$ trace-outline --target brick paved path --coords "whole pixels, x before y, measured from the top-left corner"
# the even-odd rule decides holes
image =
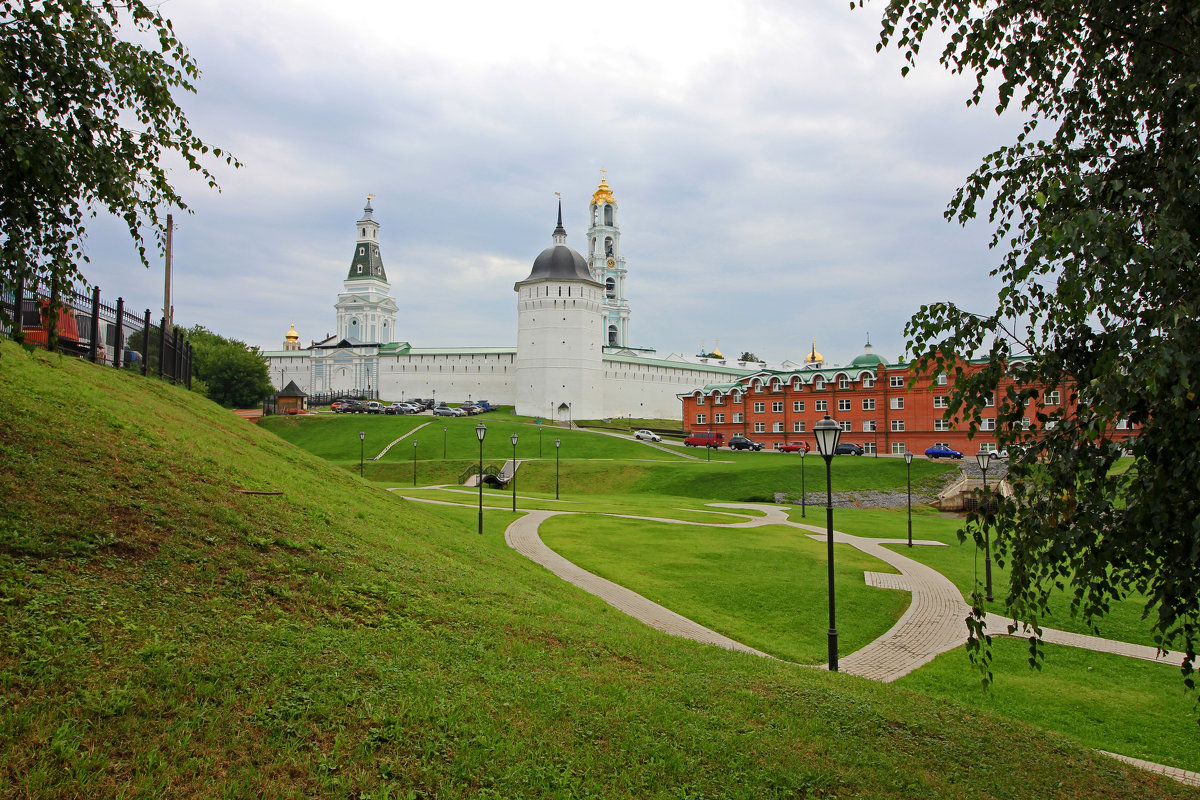
[[[901,540],[858,537],[835,531],[834,542],[849,545],[894,567],[900,574],[869,572],[863,575],[869,585],[913,592],[909,608],[889,631],[863,648],[838,659],[841,672],[885,682],[894,681],[967,641],[966,619],[971,609],[949,578],[883,544],[894,545]],[[769,658],[773,657],[702,626],[627,589],[580,568],[548,548],[537,535],[541,522],[564,511],[528,511],[506,529],[505,538],[510,547],[563,579],[608,602],[612,606],[657,630],[732,650]],[[1042,641],[1177,665],[1183,660],[1180,652],[1160,656],[1155,648],[1043,628]],[[785,506],[741,504],[709,504],[726,509],[753,509],[764,513],[737,523],[697,523],[666,519],[656,520],[662,522],[719,527],[745,527],[782,524],[808,530],[813,538],[824,539],[824,529],[788,520]],[[1135,766],[1164,775],[1190,785],[1200,786],[1200,774],[1107,752],[1111,756]],[[1025,630],[1008,634],[1009,620],[999,615],[987,614],[987,630],[994,635],[1030,636]],[[914,546],[946,546],[938,542],[914,540]]]

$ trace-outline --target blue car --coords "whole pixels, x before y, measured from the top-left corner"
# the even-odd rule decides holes
[[[943,458],[963,459],[963,453],[952,449],[948,447],[938,446],[934,446],[926,449],[925,454],[930,459]]]

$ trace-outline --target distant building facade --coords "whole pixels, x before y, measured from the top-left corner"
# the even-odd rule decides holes
[[[814,346],[804,369],[784,371],[763,371],[725,383],[711,384],[680,395],[684,429],[723,432],[726,442],[733,433],[741,433],[775,450],[784,443],[806,441],[815,453],[814,424],[828,415],[842,427],[841,441],[860,444],[867,454],[902,455],[906,450],[919,454],[931,446],[941,445],[963,452],[968,458],[980,449],[995,451],[997,416],[984,414],[973,438],[969,438],[966,422],[948,417],[950,381],[946,373],[934,374],[919,372],[912,363],[889,363],[872,351],[869,342],[863,352],[847,367],[827,367]],[[1036,428],[1038,414],[1062,410],[1070,400],[1066,389],[1041,390],[1021,424],[1028,429]],[[1109,437],[1120,442],[1131,434],[1128,424],[1119,423]],[[959,362],[967,373],[978,372],[986,362]],[[1003,397],[1012,382],[1006,379],[997,387],[995,396]]]
[[[560,205],[550,247],[536,257],[529,275],[512,286],[517,295],[515,346],[487,344],[477,347],[421,348],[399,338],[397,310],[380,251],[380,226],[369,201],[356,225],[355,250],[335,306],[336,334],[302,348],[293,324],[281,350],[265,352],[273,383],[283,387],[290,381],[309,394],[366,391],[386,399],[431,398],[456,404],[473,398],[516,407],[519,414],[563,420],[623,417],[679,418],[679,393],[700,385],[751,375],[763,365],[673,354],[661,359],[654,349],[629,346],[631,313],[626,293],[627,263],[622,253],[616,201],[605,177],[591,197],[586,258],[567,246]]]

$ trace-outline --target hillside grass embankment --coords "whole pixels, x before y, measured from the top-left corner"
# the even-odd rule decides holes
[[[488,509],[483,537],[475,534],[476,511],[407,503],[177,387],[0,343],[0,725],[0,793],[7,797],[725,797],[1128,798],[1192,796],[1194,791],[1112,761],[1029,726],[931,701],[920,694],[668,638],[624,617],[508,550],[501,536],[513,513]]]

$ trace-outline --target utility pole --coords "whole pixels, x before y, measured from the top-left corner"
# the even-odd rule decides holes
[[[172,279],[171,275],[172,267],[172,247],[173,215],[168,213],[166,228],[165,275],[164,302],[163,317],[166,321],[166,327],[171,327],[173,323],[173,310],[171,298]]]

